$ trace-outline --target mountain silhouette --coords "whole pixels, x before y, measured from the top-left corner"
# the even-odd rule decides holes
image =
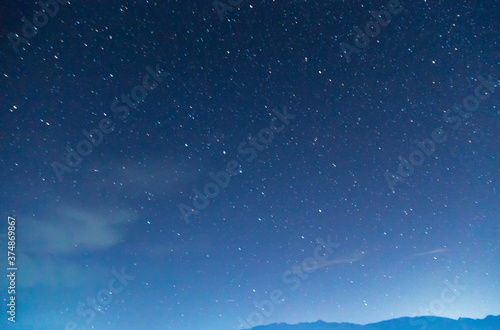
[[[291,325],[284,323],[274,324],[263,326],[256,326],[250,330],[500,330],[500,316],[490,316],[483,319],[460,318],[457,320],[447,318],[430,316],[416,317],[411,318],[407,317],[399,318],[365,325],[361,325],[349,323],[330,323],[319,321],[312,323],[300,323],[295,325]]]

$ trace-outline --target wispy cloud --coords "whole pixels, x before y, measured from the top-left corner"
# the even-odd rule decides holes
[[[448,251],[448,249],[446,248],[439,248],[441,249],[436,249],[428,251],[413,254],[409,257],[416,257],[428,255],[437,254],[443,253]]]
[[[362,259],[363,255],[364,254],[359,253],[355,255],[350,257],[344,257],[331,260],[327,260],[319,263],[318,268],[329,267],[327,266],[335,265],[353,263],[358,261]]]
[[[132,215],[125,212],[119,212],[118,214],[102,213],[97,210],[84,210],[80,208],[68,206],[64,206],[56,209],[51,216],[39,219],[27,218],[24,222],[24,227],[31,229],[26,231],[30,245],[27,249],[31,253],[46,252],[57,254],[68,254],[106,249],[120,243],[124,237],[126,228],[123,226],[132,220]]]
[[[52,288],[63,287],[70,288],[80,286],[87,282],[89,278],[100,278],[106,276],[106,272],[109,272],[109,267],[101,265],[91,257],[93,252],[103,251],[119,244],[126,238],[127,231],[131,222],[135,221],[135,215],[130,212],[119,212],[111,213],[98,208],[88,209],[67,205],[52,208],[48,207],[42,214],[36,217],[19,215],[17,232],[22,239],[18,245],[18,260],[23,266],[24,271],[19,275],[19,285],[25,288],[44,286]],[[80,261],[84,260],[87,267]],[[6,239],[1,236],[0,241]]]

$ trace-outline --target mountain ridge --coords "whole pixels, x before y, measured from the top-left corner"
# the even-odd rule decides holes
[[[500,330],[500,315],[497,316],[489,315],[483,319],[460,318],[457,320],[448,318],[432,316],[404,317],[363,325],[345,322],[341,323],[331,323],[320,321],[309,323],[301,323],[293,325],[285,323],[277,323],[254,327],[248,330],[417,330],[486,330]]]

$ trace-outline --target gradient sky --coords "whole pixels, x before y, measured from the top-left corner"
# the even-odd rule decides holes
[[[15,329],[147,329],[239,329],[239,319],[256,324],[311,322],[315,321],[367,323],[405,316],[426,315],[481,318],[500,314],[499,205],[500,46],[497,1],[402,1],[378,35],[354,41],[355,28],[374,20],[369,11],[387,10],[388,1],[245,1],[219,17],[211,2],[75,1],[61,6],[35,35],[13,48],[12,34],[22,36],[23,16],[31,20],[41,6],[23,0],[2,4],[0,95],[0,166],[1,244],[7,252],[7,215],[17,217],[18,313]],[[6,323],[7,280],[1,276],[2,328]],[[234,171],[224,188],[214,182],[213,175],[230,168]],[[215,196],[193,206],[193,197],[208,185]],[[260,310],[254,304],[269,300],[275,298],[272,309]],[[93,134],[95,145],[91,145],[84,133],[100,128],[107,132]],[[340,47],[367,46],[347,56]],[[66,155],[93,148],[78,161]],[[418,165],[404,168],[410,158]],[[143,83],[150,89],[141,96]]]

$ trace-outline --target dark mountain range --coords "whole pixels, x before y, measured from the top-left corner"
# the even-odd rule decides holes
[[[484,319],[479,319],[461,318],[456,320],[440,317],[426,316],[428,317],[413,317],[415,318],[406,317],[395,319],[364,325],[360,325],[349,323],[329,323],[321,321],[313,323],[300,323],[295,325],[291,325],[284,323],[274,324],[263,326],[258,326],[251,329],[254,330],[418,330],[500,330],[500,316],[488,316]]]

